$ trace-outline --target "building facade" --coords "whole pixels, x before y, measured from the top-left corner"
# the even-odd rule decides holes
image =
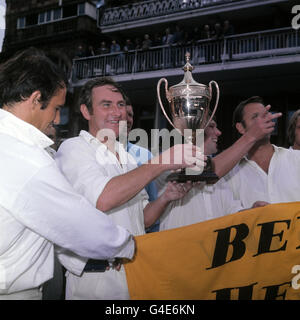
[[[220,98],[217,114],[218,125],[222,131],[221,148],[229,146],[235,138],[231,122],[232,113],[236,105],[242,100],[255,95],[261,95],[267,104],[272,104],[272,111],[281,111],[283,114],[272,137],[274,143],[284,146],[287,122],[292,112],[300,107],[299,76],[300,48],[300,31],[293,27],[291,21],[295,16],[291,9],[298,4],[296,0],[159,0],[137,1],[85,1],[63,0],[31,1],[7,0],[7,31],[4,43],[4,56],[10,56],[14,51],[33,45],[47,50],[50,56],[69,73],[72,102],[69,106],[68,131],[69,136],[75,135],[84,126],[78,108],[74,103],[80,87],[92,77],[111,76],[123,85],[133,103],[135,114],[135,126],[146,129],[148,133],[154,128],[170,127],[161,112],[157,99],[156,87],[160,78],[167,78],[170,87],[182,80],[186,52],[191,53],[191,62],[194,67],[193,76],[197,82],[207,84],[212,80],[218,81],[220,89]]]

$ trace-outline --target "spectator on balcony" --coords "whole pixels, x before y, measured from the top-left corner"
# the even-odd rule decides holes
[[[132,72],[132,68],[134,57],[134,53],[130,51],[136,50],[135,49],[135,47],[131,39],[129,37],[127,40],[126,38],[125,44],[123,48],[124,55],[125,71],[126,73],[131,72]]]
[[[197,26],[196,25],[193,29],[192,34],[191,32],[190,39],[192,44],[196,44],[198,40],[200,40],[202,38],[202,34],[200,28]]]
[[[234,34],[234,27],[233,27],[228,19],[226,19],[223,23],[223,36],[226,37],[230,36]],[[232,42],[228,41],[226,41],[226,52],[228,55],[229,59],[232,59]]]
[[[95,56],[95,52],[94,47],[90,45],[88,48],[87,52],[87,56]]]
[[[175,31],[173,37],[173,43],[177,44],[178,45],[182,45],[183,43],[183,37],[184,33],[180,26],[180,25],[177,24],[175,28]]]
[[[154,35],[153,44],[152,42],[154,48],[156,46],[161,46],[162,44],[162,39],[160,34],[156,32]]]
[[[172,51],[171,53],[171,48],[164,48],[164,55],[163,62],[164,66],[168,67],[172,66],[174,61]],[[162,38],[162,44],[165,45],[171,46],[172,45],[174,41],[174,37],[169,27],[167,28],[166,28],[164,36]]]
[[[144,37],[144,39],[142,43],[142,50],[149,50],[149,49],[152,45],[152,41],[149,36],[149,34],[145,34]]]
[[[168,28],[170,27],[166,28],[164,36],[162,38],[162,44],[165,45],[169,45],[173,44],[174,40],[174,36],[171,32],[170,28]]]
[[[101,55],[104,54],[108,54],[109,52],[109,50],[107,46],[105,41],[102,41],[99,48],[98,47],[97,54]]]
[[[234,34],[235,32],[233,25],[232,25],[228,19],[226,19],[223,23],[223,33],[224,37],[230,36]]]
[[[125,44],[123,48],[123,51],[126,52],[131,51],[135,49],[135,47],[133,43],[129,37],[127,40],[126,38]]]
[[[190,45],[192,42],[191,36],[189,32],[185,30],[183,36],[183,38],[182,45],[187,46],[185,45]]]
[[[119,53],[121,53],[117,55],[113,57],[112,58],[112,67],[111,74],[116,73],[120,71],[119,68],[123,68],[124,56],[121,52],[121,48],[119,44],[115,39],[113,39],[110,48],[110,53]]]
[[[116,53],[121,51],[121,48],[119,44],[114,38],[111,43],[110,49],[110,53]]]
[[[82,45],[80,45],[76,48],[78,49],[76,50],[74,58],[81,58],[86,56],[86,54],[85,50],[84,50]]]
[[[135,40],[135,50],[140,50],[142,47],[141,39],[138,37],[136,37]]]
[[[214,25],[214,27],[212,31],[212,39],[214,40],[218,40],[223,39],[224,35],[223,34],[223,30],[220,22],[216,22]]]
[[[204,40],[211,39],[212,36],[209,24],[205,24],[201,33],[201,39]]]
[[[145,52],[149,50],[152,45],[152,41],[149,36],[149,34],[145,34],[144,37],[144,39],[142,43],[142,50],[144,51],[142,54],[142,70],[147,70],[152,68],[152,61],[149,56],[149,53]]]

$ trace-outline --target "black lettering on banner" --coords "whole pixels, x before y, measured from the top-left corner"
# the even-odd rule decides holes
[[[282,297],[282,300],[285,300],[286,293],[286,289],[280,294],[278,294],[279,290],[280,287],[286,285],[291,286],[291,284],[290,282],[286,282],[281,284],[269,286],[263,287],[263,289],[266,289],[265,300],[276,300],[276,298],[281,297]]]
[[[282,230],[280,233],[274,234],[274,225],[277,223],[286,223],[287,225],[287,229],[289,229],[290,225],[290,220],[283,220],[279,221],[275,221],[259,224],[257,225],[261,227],[261,231],[259,240],[258,251],[253,257],[257,256],[261,254],[280,251],[284,251],[286,249],[287,241],[287,239],[281,247],[273,250],[269,249],[271,248],[272,240],[275,237],[279,237],[279,240],[282,241],[282,239],[284,231]]]
[[[253,288],[255,284],[256,286],[257,282],[254,283],[247,286],[242,287],[226,288],[221,289],[212,291],[214,293],[216,293],[216,300],[231,300],[231,294],[232,290],[237,289],[238,291],[238,300],[252,300]]]
[[[242,240],[246,238],[249,233],[249,229],[245,223],[237,225],[232,226],[222,229],[216,230],[213,232],[218,232],[214,254],[212,264],[212,266],[206,269],[212,269],[233,261],[240,259],[244,254],[246,249],[246,245]],[[229,245],[232,245],[233,249],[232,257],[227,261],[226,261]],[[236,234],[234,239],[230,243],[230,237],[232,228],[236,230]]]

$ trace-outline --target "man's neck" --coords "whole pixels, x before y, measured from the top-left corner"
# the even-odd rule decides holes
[[[300,150],[300,145],[296,143],[292,146],[293,151],[294,150]]]
[[[260,141],[258,142],[249,150],[248,155],[248,159],[254,161],[267,173],[268,173],[270,162],[273,155],[275,151],[274,152],[274,148],[268,139],[264,141]]]

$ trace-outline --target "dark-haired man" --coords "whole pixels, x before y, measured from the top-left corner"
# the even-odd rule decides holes
[[[58,68],[43,53],[31,48],[18,54],[0,66],[0,154],[0,174],[1,178],[0,191],[0,299],[42,299],[42,285],[53,276],[54,252],[53,244],[81,256],[84,261],[88,259],[107,259],[115,257],[132,258],[135,250],[133,237],[127,230],[114,224],[108,217],[94,207],[82,196],[75,191],[58,169],[54,160],[45,149],[54,143],[46,135],[48,128],[59,122],[59,109],[65,102],[67,81]]]
[[[256,142],[248,152],[248,153],[224,178],[229,184],[233,191],[235,198],[241,200],[244,207],[248,207],[252,203],[259,200],[265,201],[271,203],[300,201],[300,154],[298,151],[290,150],[273,145],[270,141],[270,133]],[[239,104],[235,110],[233,117],[233,123],[240,134],[245,135],[255,123],[256,119],[264,113],[266,108],[261,97],[252,97]]]

